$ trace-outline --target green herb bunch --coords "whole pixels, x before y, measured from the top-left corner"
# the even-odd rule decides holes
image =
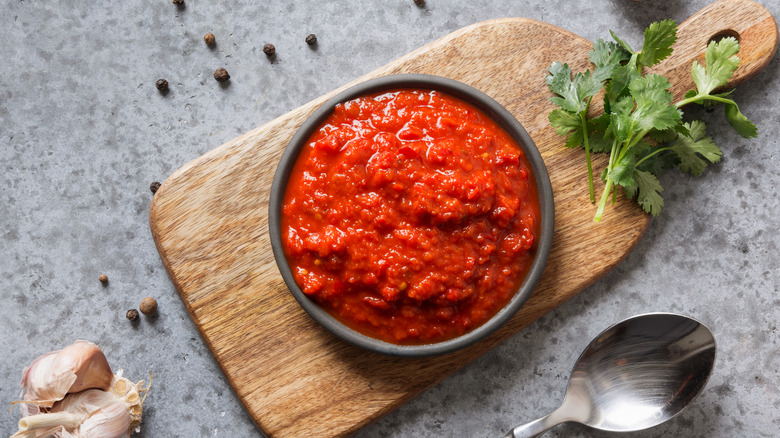
[[[669,81],[660,74],[643,74],[644,68],[653,66],[670,55],[677,36],[676,22],[669,20],[652,23],[645,31],[642,51],[636,52],[610,30],[614,41],[597,40],[589,54],[594,69],[573,74],[568,64],[552,63],[546,81],[555,96],[550,99],[559,107],[549,114],[550,123],[560,135],[568,136],[566,146],[572,148],[581,146],[585,149],[591,203],[595,203],[591,153],[609,153],[608,165],[600,175],[605,185],[593,221],[600,222],[609,199],[616,200],[618,186],[622,187],[628,199],[636,198],[643,210],[657,217],[663,207],[662,190],[658,177],[667,170],[675,167],[694,176],[700,174],[708,164],[721,160],[722,151],[707,134],[704,121],[683,122],[681,107],[691,103],[706,105],[724,103],[727,121],[744,138],[757,137],[757,128],[741,112],[730,95],[732,91],[712,93],[729,82],[740,61],[736,55],[740,47],[733,36],[710,42],[705,53],[705,65],[693,62],[692,77],[697,89],[688,91],[681,101],[673,102]],[[587,116],[592,98],[604,89],[603,114],[592,119]]]

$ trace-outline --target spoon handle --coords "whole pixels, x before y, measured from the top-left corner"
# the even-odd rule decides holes
[[[521,425],[514,428],[506,434],[503,438],[532,438],[540,436],[551,428],[565,421],[566,421],[560,414],[560,408],[550,414],[534,421]]]

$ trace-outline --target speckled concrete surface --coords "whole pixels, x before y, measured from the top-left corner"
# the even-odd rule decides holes
[[[7,0],[0,16],[0,264],[0,405],[17,399],[21,369],[38,355],[81,338],[100,343],[114,367],[122,366],[131,379],[144,379],[151,370],[156,379],[147,403],[141,437],[256,437],[261,435],[243,410],[186,313],[158,257],[148,229],[149,186],[201,154],[325,92],[463,26],[489,18],[523,16],[546,21],[593,40],[613,29],[635,43],[648,22],[665,18],[684,19],[710,2],[704,0],[668,1],[590,0],[586,2],[429,0],[422,9],[409,0],[258,2],[242,5],[191,0],[182,9],[166,1],[85,2]],[[666,208],[628,259],[598,283],[450,378],[358,433],[358,437],[498,437],[512,425],[547,414],[561,402],[569,369],[590,338],[615,321],[648,311],[676,311],[699,318],[713,328],[720,346],[716,370],[707,388],[689,409],[669,423],[633,436],[643,437],[772,437],[780,428],[780,390],[778,237],[780,168],[778,161],[780,64],[776,59],[764,72],[736,92],[736,101],[761,130],[758,140],[743,140],[726,126],[720,113],[695,113],[710,121],[711,133],[725,150],[724,160],[696,179],[672,173],[664,177]],[[131,324],[123,315],[146,295],[158,298],[161,316]],[[615,436],[567,424],[550,433],[550,437]],[[0,412],[0,435],[14,432],[19,410]],[[233,78],[225,87],[212,80],[213,70],[224,65]],[[267,41],[276,44],[278,57],[271,63],[260,50]],[[157,78],[167,78],[171,92],[162,96],[153,85]],[[217,46],[210,50],[201,39],[209,31],[216,35]],[[303,42],[307,34],[316,33],[320,44],[313,50]],[[779,3],[763,0],[775,16],[780,12]],[[105,272],[111,281],[104,287],[96,279]]]

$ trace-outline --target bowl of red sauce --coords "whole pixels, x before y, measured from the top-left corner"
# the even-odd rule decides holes
[[[300,127],[283,154],[273,182],[269,207],[269,229],[273,252],[282,277],[297,301],[313,319],[342,339],[369,350],[389,355],[419,357],[448,353],[463,348],[491,334],[512,317],[532,293],[541,276],[552,243],[554,215],[552,188],[543,160],[528,133],[504,107],[477,89],[447,78],[425,75],[393,75],[370,80],[343,91],[319,107]]]

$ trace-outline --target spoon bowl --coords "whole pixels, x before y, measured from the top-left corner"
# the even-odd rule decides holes
[[[714,366],[717,345],[711,331],[700,322],[685,316],[667,313],[652,313],[632,317],[609,327],[591,342],[578,359],[572,371],[563,403],[558,409],[541,419],[516,427],[507,434],[504,438],[525,438],[539,436],[553,426],[565,422],[578,422],[600,430],[616,432],[631,432],[653,427],[678,415],[705,387]]]

